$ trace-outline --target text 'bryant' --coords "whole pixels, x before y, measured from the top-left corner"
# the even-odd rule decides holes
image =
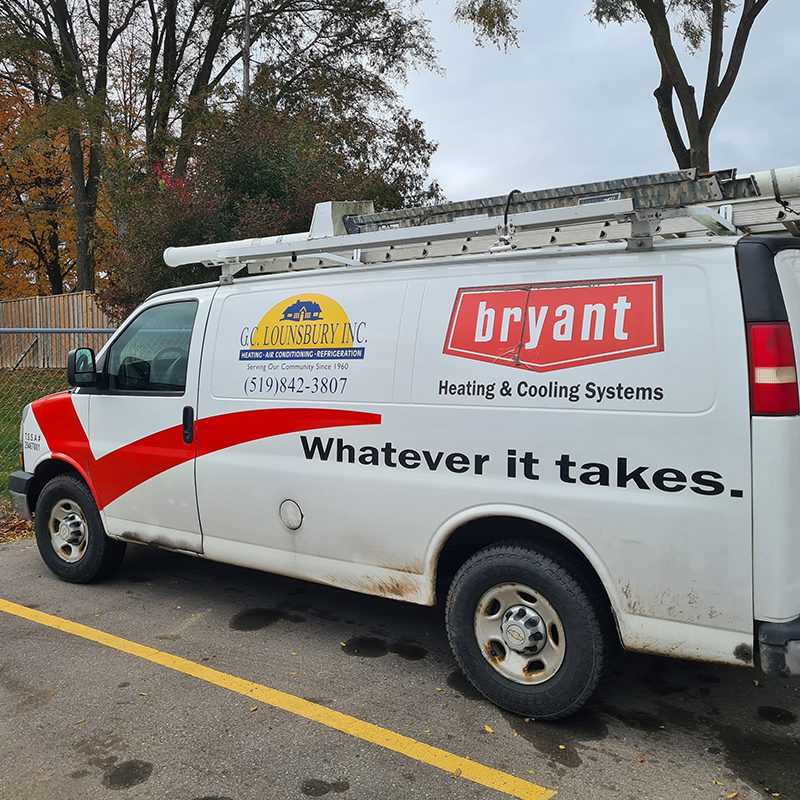
[[[648,277],[624,281],[595,281],[461,288],[456,296],[444,348],[444,354],[501,364],[540,372],[663,351],[661,277]]]

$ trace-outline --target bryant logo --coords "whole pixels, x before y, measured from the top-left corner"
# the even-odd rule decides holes
[[[663,351],[661,276],[627,280],[604,280],[463,288],[457,293],[443,350],[444,354],[542,372]]]

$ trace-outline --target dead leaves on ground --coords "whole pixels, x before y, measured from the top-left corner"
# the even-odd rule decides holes
[[[18,517],[9,509],[0,505],[0,543],[10,543],[34,535],[34,528],[32,522]]]

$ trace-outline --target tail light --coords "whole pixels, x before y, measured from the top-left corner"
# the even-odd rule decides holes
[[[748,334],[750,366],[751,411],[753,415],[797,415],[800,411],[800,401],[798,397],[797,372],[789,322],[777,323],[752,323],[748,325]]]

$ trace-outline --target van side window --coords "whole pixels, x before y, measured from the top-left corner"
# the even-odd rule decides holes
[[[113,392],[182,393],[185,389],[189,349],[197,305],[196,300],[162,304],[149,308],[135,318],[112,345],[109,351],[107,362],[108,389]]]

